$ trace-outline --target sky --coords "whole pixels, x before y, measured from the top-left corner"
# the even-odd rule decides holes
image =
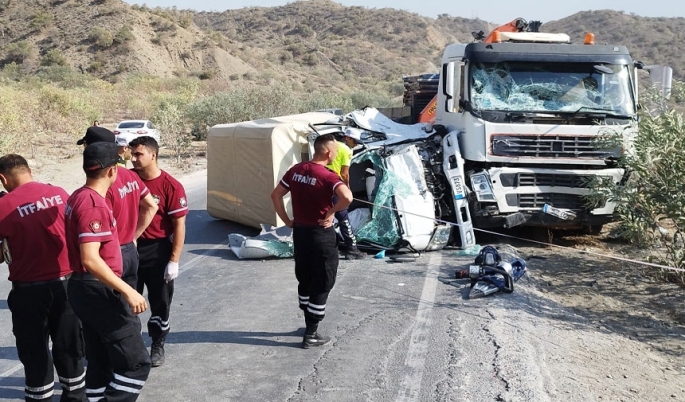
[[[685,17],[685,2],[670,0],[621,0],[576,0],[572,1],[532,0],[487,0],[482,3],[478,1],[440,0],[423,1],[417,0],[396,0],[392,1],[370,0],[336,0],[337,3],[347,6],[363,6],[369,8],[381,8],[390,7],[407,11],[434,18],[441,14],[470,18],[478,18],[493,23],[504,24],[518,17],[528,20],[539,20],[545,22],[561,19],[581,11],[611,9],[648,17]],[[179,9],[190,9],[198,11],[221,11],[257,6],[269,7],[283,5],[292,1],[284,0],[148,0],[144,1],[124,0],[130,4],[145,4],[149,7],[171,7],[175,6]],[[487,7],[477,7],[485,3]]]

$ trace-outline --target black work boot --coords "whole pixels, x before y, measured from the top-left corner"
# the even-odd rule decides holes
[[[351,246],[353,247],[345,247],[343,251],[343,253],[346,259],[364,259],[366,256],[366,254],[360,251],[356,246]]]
[[[151,361],[151,367],[158,367],[165,363],[165,355],[164,346],[165,340],[161,339],[152,342],[150,355]]]
[[[322,346],[326,345],[331,341],[331,337],[321,335],[317,331],[313,334],[305,334],[303,342],[303,348],[307,349],[309,348]]]
[[[307,349],[313,347],[324,346],[330,342],[331,338],[326,336],[320,335],[317,331],[318,327],[318,323],[306,323],[306,332],[303,339],[303,348]]]

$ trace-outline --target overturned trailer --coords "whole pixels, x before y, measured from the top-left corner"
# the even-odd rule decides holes
[[[207,211],[213,217],[232,221],[257,228],[262,224],[282,226],[282,222],[274,211],[270,196],[271,192],[280,179],[290,167],[303,160],[302,152],[308,153],[307,137],[312,131],[309,125],[325,122],[336,116],[330,113],[306,113],[237,123],[216,125],[209,130],[207,139],[208,155],[207,190]],[[289,197],[286,203],[287,211],[291,213]]]
[[[214,217],[235,221],[249,226],[258,227],[264,223],[279,226],[283,224],[274,212],[269,194],[289,167],[310,157],[313,152],[313,142],[318,135],[331,133],[340,135],[348,127],[354,127],[362,130],[361,144],[356,147],[350,168],[350,187],[355,199],[349,208],[354,231],[360,246],[377,249],[417,251],[441,249],[450,242],[465,247],[473,246],[475,242],[464,191],[463,179],[456,165],[457,156],[452,154],[453,147],[441,133],[424,124],[406,125],[395,123],[371,107],[342,116],[325,113],[311,113],[232,124],[214,126],[208,134],[208,186],[207,211]],[[290,214],[289,200],[285,206]]]

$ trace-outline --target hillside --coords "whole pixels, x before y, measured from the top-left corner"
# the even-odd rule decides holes
[[[266,84],[274,80],[288,83],[294,90],[310,92],[322,87],[338,92],[353,89],[377,90],[397,95],[403,90],[400,76],[437,71],[442,49],[449,43],[471,41],[471,31],[490,31],[494,26],[478,19],[468,19],[442,15],[435,19],[389,8],[346,7],[329,0],[298,1],[279,7],[256,7],[220,12],[201,12],[131,6],[119,0],[0,0],[0,52],[2,66],[15,62],[26,72],[36,71],[42,65],[62,65],[113,82],[118,82],[133,73],[161,76],[195,76],[205,79],[215,78],[224,83],[216,88],[224,88],[231,82],[240,81]],[[673,67],[677,78],[684,76],[680,61],[685,53],[683,41],[685,18],[646,18],[615,11],[579,12],[559,21],[545,23],[542,30],[548,32],[568,32],[574,40],[581,41],[587,31],[595,33],[598,42],[621,43],[629,46],[634,57],[648,64],[667,63]]]

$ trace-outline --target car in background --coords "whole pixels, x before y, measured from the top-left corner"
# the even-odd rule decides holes
[[[126,133],[132,134],[137,137],[142,136],[150,136],[154,138],[159,144],[161,139],[158,130],[154,126],[152,122],[148,120],[125,120],[120,122],[114,130],[113,133],[118,136],[119,134]]]

